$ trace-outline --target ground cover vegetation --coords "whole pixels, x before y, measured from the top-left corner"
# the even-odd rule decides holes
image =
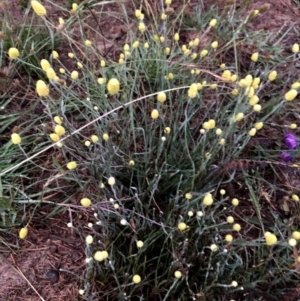
[[[299,180],[297,122],[299,116],[298,91],[300,83],[296,68],[299,61],[299,44],[282,42],[293,28],[282,28],[280,35],[264,31],[255,31],[247,25],[268,10],[266,6],[251,10],[249,1],[245,1],[237,8],[229,4],[221,11],[215,6],[204,10],[200,0],[187,15],[183,14],[190,1],[183,2],[174,9],[172,0],[159,1],[158,11],[149,2],[103,1],[86,0],[79,3],[58,4],[50,1],[23,1],[23,21],[15,21],[6,10],[1,23],[1,111],[0,234],[1,244],[16,254],[22,254],[23,245],[32,242],[31,230],[37,229],[40,220],[49,227],[54,216],[63,216],[64,230],[81,244],[83,249],[82,268],[72,281],[76,289],[71,300],[277,300],[291,297],[299,282],[300,257],[298,253],[299,230]],[[112,43],[99,26],[100,19],[108,15],[128,29],[126,40]],[[49,18],[48,11],[53,7],[65,17]],[[36,286],[33,294],[42,300],[48,300]],[[117,6],[118,12],[104,10],[109,3]]]

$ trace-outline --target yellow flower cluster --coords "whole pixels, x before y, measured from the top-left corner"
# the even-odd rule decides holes
[[[273,234],[269,232],[265,232],[264,237],[265,235],[266,244],[269,246],[271,246],[277,243],[277,237]]]
[[[47,12],[44,6],[40,3],[38,1],[32,0],[31,2],[31,6],[34,11],[38,16],[42,17],[46,15],[47,13]]]

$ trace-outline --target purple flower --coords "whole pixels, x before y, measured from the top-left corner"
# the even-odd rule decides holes
[[[286,152],[281,152],[280,158],[281,160],[282,161],[286,163],[290,162],[293,158],[294,157],[290,154]]]
[[[296,136],[295,136],[291,133],[286,133],[285,136],[285,144],[287,148],[292,149],[296,148],[297,144],[297,140]]]

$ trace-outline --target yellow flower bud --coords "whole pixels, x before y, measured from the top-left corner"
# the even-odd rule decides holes
[[[216,252],[218,250],[218,246],[216,244],[212,244],[211,243],[210,248],[212,252]]]
[[[92,235],[87,235],[85,239],[86,243],[88,244],[92,244],[93,243],[93,239]]]
[[[212,19],[209,24],[212,28],[213,27],[217,24],[217,20],[216,19]]]
[[[231,224],[232,223],[234,222],[234,218],[232,216],[228,216],[226,219],[227,223]]]
[[[135,164],[134,160],[130,160],[128,164],[130,165],[128,166],[134,166]]]
[[[180,38],[178,33],[175,33],[174,36],[174,40],[176,41],[180,40],[178,39]]]
[[[36,84],[36,90],[37,94],[41,97],[50,95],[49,94],[49,88],[44,81],[40,80],[38,80]]]
[[[232,201],[232,205],[234,206],[238,206],[239,204],[239,200],[237,198],[233,198]]]
[[[241,229],[241,228],[240,224],[237,223],[233,225],[233,230],[237,231],[238,233]]]
[[[257,104],[259,101],[259,99],[257,95],[253,95],[255,96],[251,97],[250,101],[249,99],[249,104],[253,106]]]
[[[75,80],[78,79],[79,73],[76,71],[72,71],[71,74],[71,78]]]
[[[88,198],[82,198],[80,201],[81,205],[84,207],[89,207],[91,204],[92,203],[90,199]]]
[[[136,244],[138,248],[142,248],[144,244],[143,241],[140,240],[136,242]]]
[[[168,5],[170,5],[172,2],[172,0],[165,0],[165,4]]]
[[[132,279],[132,281],[136,284],[140,283],[141,281],[141,277],[138,275],[134,275]]]
[[[211,206],[213,203],[213,198],[211,193],[207,193],[204,197],[203,202],[203,204],[207,206]]]
[[[21,239],[25,239],[28,234],[28,228],[21,228],[19,232],[19,238]]]
[[[257,128],[253,128],[249,130],[251,131],[248,132],[249,136],[252,136],[250,137],[255,136],[257,130],[255,129]]]
[[[54,50],[53,49],[52,54],[53,59],[57,59],[59,56],[58,52]]]
[[[293,200],[297,202],[299,201],[299,199],[298,195],[294,194],[293,193],[292,198]]]
[[[269,73],[268,77],[269,81],[272,81],[276,79],[277,75],[277,71],[275,70],[273,70],[273,71]]]
[[[111,186],[115,185],[116,182],[114,177],[109,177],[108,180],[108,184]]]
[[[170,127],[166,127],[164,130],[164,133],[169,134],[170,134],[171,130],[171,128]]]
[[[55,133],[51,133],[50,135],[50,139],[54,142],[58,142],[60,139],[59,135]]]
[[[215,41],[211,43],[211,46],[214,50],[215,49],[218,47],[218,43],[219,42]]]
[[[293,238],[290,238],[288,241],[289,245],[293,247],[297,245],[297,241]]]
[[[74,161],[72,161],[67,164],[67,168],[70,170],[76,169],[77,165],[78,164]]]
[[[104,260],[104,257],[102,251],[97,251],[96,253],[95,251],[94,258],[95,260],[100,262]]]
[[[272,246],[272,245],[276,244],[277,240],[277,237],[273,234],[269,232],[266,232],[264,236],[265,236],[266,243],[268,246]]]
[[[182,273],[181,272],[177,270],[177,271],[174,272],[174,277],[178,279],[182,277]]]
[[[137,48],[138,48],[140,43],[138,42],[140,41],[136,41],[132,44],[132,48],[136,49]]]
[[[19,50],[17,48],[11,47],[10,49],[9,47],[8,54],[10,59],[17,59],[19,56]]]
[[[185,196],[186,199],[189,200],[193,198],[191,197],[193,197],[191,193],[186,193]]]
[[[240,121],[244,118],[244,114],[240,112],[241,113],[238,113],[235,117],[235,121]]]
[[[109,94],[113,95],[118,93],[120,89],[120,84],[119,80],[115,79],[117,78],[113,78],[109,80],[107,84],[107,89],[109,93]]]
[[[53,68],[51,68],[51,67],[46,70],[46,76],[47,74],[48,79],[53,80],[57,77],[57,76]]]
[[[40,3],[38,1],[32,0],[31,2],[31,6],[34,11],[38,16],[42,17],[46,15],[47,13],[47,12],[44,6]]]
[[[85,46],[87,47],[91,47],[92,43],[90,40],[85,40]]]
[[[19,134],[16,133],[12,133],[14,134],[11,134],[11,140],[13,144],[17,144],[16,145],[21,143],[21,138]]]
[[[292,52],[296,54],[297,53],[299,52],[299,44],[294,44],[292,47]]]
[[[297,90],[293,89],[290,90],[286,93],[284,97],[286,101],[290,101],[294,100],[298,93]]]
[[[292,237],[297,240],[300,240],[300,232],[298,231],[293,231],[292,233]]]
[[[233,236],[229,234],[228,234],[225,236],[225,240],[228,242],[232,242],[233,240]]]
[[[94,143],[98,142],[99,139],[97,135],[92,135],[91,138],[92,142]]]
[[[259,104],[255,104],[253,107],[253,110],[256,112],[260,112],[262,108],[263,107]]]
[[[105,141],[109,140],[109,135],[106,133],[105,132],[102,136],[103,140]]]
[[[54,122],[57,124],[61,125],[62,123],[62,118],[58,116],[55,116],[54,118]]]
[[[257,61],[259,56],[258,52],[254,53],[253,53],[251,57],[251,59],[254,63],[255,62]]]
[[[263,122],[257,122],[256,124],[255,122],[254,128],[255,126],[256,130],[258,130],[262,129],[263,125],[264,125]]]
[[[205,49],[200,52],[200,56],[201,58],[205,57],[208,53],[208,50]]]
[[[159,113],[158,110],[154,109],[153,111],[152,109],[151,116],[152,119],[157,119],[159,117]]]
[[[166,101],[166,96],[165,92],[159,92],[157,95],[157,100],[162,103]]]
[[[140,22],[138,26],[139,31],[142,33],[146,31],[146,27],[144,23],[142,22]]]
[[[187,226],[184,222],[180,222],[177,227],[178,227],[178,229],[182,231],[186,230]]]
[[[74,58],[75,57],[74,53],[68,53],[68,55],[70,58]]]
[[[165,50],[165,54],[168,55],[170,54],[171,49],[168,47],[166,47]]]
[[[224,78],[224,79],[229,81],[230,80],[232,75],[230,70],[224,70],[222,74],[222,78]]]

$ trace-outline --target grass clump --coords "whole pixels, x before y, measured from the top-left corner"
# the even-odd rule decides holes
[[[29,55],[15,55],[17,51],[7,50],[12,64],[19,68],[28,65],[38,71],[29,80],[35,82],[36,97],[43,107],[43,121],[35,118],[35,126],[40,139],[34,148],[25,134],[30,124],[26,122],[13,134],[12,139],[3,146],[20,155],[26,162],[17,168],[6,166],[1,175],[8,183],[18,176],[18,171],[28,174],[32,165],[38,170],[42,155],[51,150],[47,167],[41,167],[49,177],[57,175],[65,182],[63,188],[58,180],[55,186],[46,188],[42,193],[34,193],[28,188],[13,187],[17,196],[11,203],[20,211],[20,204],[40,206],[45,203],[44,198],[55,191],[60,195],[60,203],[49,202],[54,208],[50,216],[67,207],[82,213],[86,218],[68,224],[85,243],[86,269],[79,279],[81,300],[226,300],[253,300],[261,296],[266,300],[276,300],[298,284],[299,279],[297,249],[297,237],[291,242],[291,230],[296,230],[296,223],[288,223],[270,209],[265,217],[266,201],[275,195],[271,191],[279,191],[285,195],[285,209],[290,201],[293,214],[298,214],[298,207],[295,202],[297,191],[281,187],[274,166],[297,169],[290,165],[279,162],[280,146],[271,150],[261,144],[249,147],[257,137],[265,138],[264,130],[270,133],[278,117],[283,119],[299,107],[292,102],[297,97],[299,85],[291,71],[281,66],[294,63],[298,47],[290,45],[290,53],[284,56],[276,46],[270,44],[270,35],[250,31],[246,25],[258,14],[247,11],[243,22],[236,17],[243,12],[239,10],[229,19],[212,11],[200,13],[203,23],[186,23],[199,32],[195,38],[181,43],[182,34],[174,24],[182,25],[182,33],[186,28],[182,10],[177,18],[172,15],[171,2],[167,0],[161,11],[151,12],[148,7],[128,11],[122,2],[118,4],[127,26],[131,21],[135,24],[129,31],[126,43],[117,46],[118,52],[110,57],[97,47],[97,40],[106,40],[88,21],[92,11],[94,18],[101,18],[103,5],[93,1],[78,6],[73,4],[69,18],[59,30],[46,17],[47,13],[38,1],[32,1],[31,5],[52,38],[69,43],[67,48],[52,49],[33,66]],[[257,44],[256,49],[245,55],[239,48],[248,39]],[[265,169],[251,172],[245,160],[264,163]],[[22,234],[32,219],[24,213]],[[68,53],[69,66],[60,59],[62,52]],[[4,186],[2,195],[8,195],[9,188]],[[286,126],[277,124],[282,131],[288,131]],[[274,138],[278,140],[279,131],[274,133]],[[37,187],[38,180],[29,187]],[[21,215],[14,210],[14,217]]]

